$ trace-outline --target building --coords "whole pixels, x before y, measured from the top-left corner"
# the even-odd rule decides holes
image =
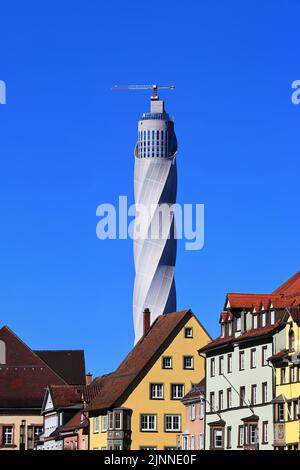
[[[143,333],[143,312],[145,308],[150,308],[152,323],[158,315],[176,311],[176,294],[174,278],[177,245],[174,233],[174,214],[170,208],[176,202],[177,184],[177,171],[176,162],[177,144],[173,119],[165,112],[164,101],[158,98],[156,86],[154,88],[151,103],[150,112],[143,114],[138,123],[138,141],[135,148],[135,165],[134,182],[135,202],[137,206],[142,205],[146,210],[141,211],[135,223],[134,254],[135,270],[136,274],[134,288],[133,302],[135,337],[135,343],[139,340]]]
[[[123,361],[115,372],[94,380],[93,385],[98,384],[100,392],[85,405],[90,419],[90,449],[126,450],[153,449],[163,450],[181,448],[181,432],[186,428],[185,411],[181,401],[184,396],[199,379],[204,377],[204,359],[197,354],[198,343],[205,345],[210,339],[208,334],[191,311],[187,310],[159,316],[150,326],[150,312],[146,309],[143,316],[144,332],[143,336]]]
[[[300,308],[292,308],[288,310],[285,320],[286,325],[281,338],[281,344],[284,349],[273,355],[270,359],[276,378],[276,382],[275,397],[273,401],[274,407],[274,441],[273,445],[275,450],[300,450]]]
[[[41,412],[43,416],[43,433],[41,434],[37,443],[37,450],[88,450],[88,422],[83,413],[83,397],[84,387],[65,385],[49,385],[46,390]]]
[[[0,330],[0,450],[14,449],[29,450],[34,448],[35,443],[42,431],[43,421],[41,411],[46,385],[51,384],[59,385],[76,384],[84,385],[85,381],[85,367],[84,354],[82,350],[71,351],[67,350],[57,351],[33,351],[5,325]]]
[[[300,301],[296,294],[300,287],[300,272],[271,294],[227,294],[224,310],[220,316],[220,323],[221,333],[219,337],[198,351],[206,358],[206,397],[207,403],[205,437],[205,448],[214,450],[223,449],[264,449],[269,450],[273,449],[274,437],[273,414],[273,392],[275,388],[275,376],[268,358],[275,356],[280,353],[286,348],[285,339],[287,308],[297,305]]]
[[[182,450],[204,450],[205,416],[205,378],[203,378],[200,383],[196,384],[192,388],[184,397],[182,401],[185,407],[185,427],[182,436]]]

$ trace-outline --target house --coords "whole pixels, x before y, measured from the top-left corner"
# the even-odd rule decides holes
[[[112,373],[94,380],[93,385],[98,384],[100,391],[86,406],[90,421],[90,449],[126,450],[153,449],[176,449],[181,447],[181,434],[186,425],[185,413],[181,400],[191,388],[193,383],[197,383],[204,375],[204,359],[197,354],[198,344],[206,345],[211,338],[191,310],[176,312],[159,316],[150,327],[150,311],[145,309],[143,319],[143,333],[142,337],[116,370]]]
[[[296,296],[300,288],[300,272],[271,294],[246,294],[232,293],[227,295],[223,312],[220,316],[220,325],[221,333],[219,337],[199,350],[200,355],[206,358],[206,397],[207,403],[205,437],[205,448],[214,450],[233,449],[246,449],[250,450],[261,449],[269,450],[273,449],[274,437],[273,414],[273,391],[275,387],[275,375],[268,358],[276,355],[286,348],[283,338],[285,337],[287,308],[299,305],[300,298]]]
[[[76,384],[81,385],[85,384],[85,367],[84,354],[82,350],[71,351],[67,350],[57,351],[34,351],[28,346],[12,331],[6,325],[0,329],[0,450],[16,449],[29,450],[34,448],[35,443],[42,431],[43,421],[41,409],[47,384],[60,385]]]
[[[204,450],[204,439],[205,427],[204,423],[205,415],[205,377],[199,383],[194,385],[190,391],[181,400],[185,407],[185,428],[182,434],[182,450]]]
[[[280,339],[282,350],[276,354],[273,355],[270,359],[276,378],[275,398],[273,399],[274,413],[274,439],[273,446],[275,450],[299,450],[300,412],[300,307],[288,309],[287,315],[285,319],[286,325]]]
[[[67,385],[49,385],[46,390],[41,412],[43,416],[43,432],[40,436],[36,446],[37,450],[62,450],[66,449],[71,450],[88,449],[88,422],[83,413],[83,387]]]

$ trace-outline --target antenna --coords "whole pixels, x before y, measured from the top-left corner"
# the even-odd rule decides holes
[[[114,90],[145,90],[152,89],[153,93],[151,97],[152,100],[157,100],[158,98],[157,90],[160,89],[166,89],[173,90],[175,89],[175,85],[169,85],[163,86],[155,84],[151,84],[147,85],[128,85],[122,86],[116,85],[111,88]]]

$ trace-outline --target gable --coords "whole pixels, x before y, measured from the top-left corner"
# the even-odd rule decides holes
[[[54,408],[54,406],[51,394],[49,390],[46,393],[46,400],[43,407],[42,411],[52,411]]]
[[[45,366],[44,362],[19,338],[7,327],[5,326],[0,329],[0,340],[5,344],[6,354],[6,358],[5,364],[9,366]]]

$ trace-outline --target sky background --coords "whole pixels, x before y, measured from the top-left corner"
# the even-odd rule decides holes
[[[202,251],[185,251],[183,242],[179,242],[176,275],[178,310],[191,308],[213,337],[218,335],[218,320],[227,292],[270,292],[300,269],[299,170],[299,133],[300,107],[291,103],[291,83],[299,78],[300,5],[298,0],[220,0],[145,2],[135,1],[12,1],[1,3],[0,54],[0,79],[7,83],[7,105],[0,108],[0,324],[6,324],[34,349],[85,349],[88,370],[97,375],[114,369],[133,345],[132,296],[134,277],[132,240],[99,241],[96,236],[96,207],[102,203],[117,203],[119,195],[126,195],[133,203],[133,151],[136,140],[138,116],[149,109],[149,91],[111,91],[112,85],[155,83],[176,84],[176,90],[159,93],[174,116],[179,147],[178,160],[178,203],[205,203],[205,245]]]

